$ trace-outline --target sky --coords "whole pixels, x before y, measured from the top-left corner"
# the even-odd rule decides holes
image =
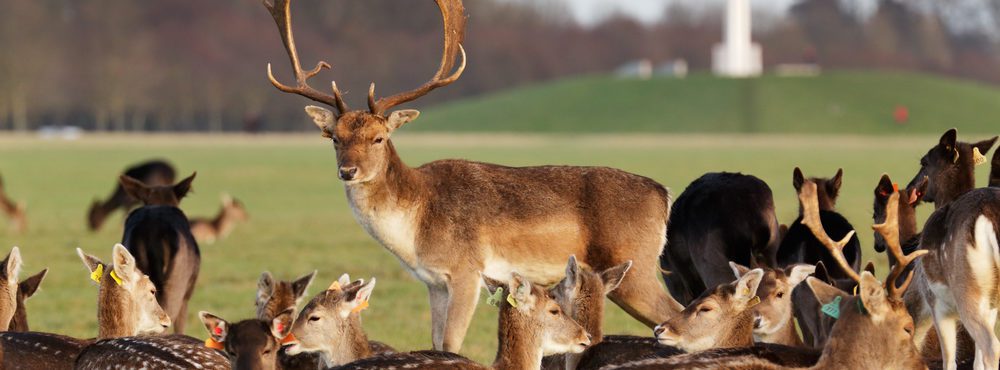
[[[652,22],[658,19],[663,13],[664,8],[671,2],[679,2],[689,4],[721,3],[726,0],[562,0],[568,5],[576,18],[583,24],[593,24],[608,14],[617,11],[630,15],[644,22]],[[782,12],[797,0],[751,0],[751,4],[756,8]]]

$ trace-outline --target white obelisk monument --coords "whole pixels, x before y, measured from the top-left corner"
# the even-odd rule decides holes
[[[713,70],[715,74],[728,77],[747,77],[760,75],[762,71],[762,55],[760,46],[751,41],[751,13],[749,0],[728,0],[726,18],[723,28],[724,39],[722,43],[715,46],[713,50]]]

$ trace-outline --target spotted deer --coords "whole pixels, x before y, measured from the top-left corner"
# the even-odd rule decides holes
[[[108,216],[115,211],[120,209],[127,213],[139,204],[139,200],[132,197],[125,191],[120,182],[116,182],[114,192],[105,200],[95,199],[88,210],[87,221],[88,226],[91,231],[96,231],[100,229]],[[175,177],[175,170],[170,163],[160,160],[152,160],[135,165],[126,169],[123,174],[150,186],[163,186],[173,184]]]
[[[0,177],[0,209],[6,216],[9,220],[9,229],[16,233],[23,233],[27,228],[26,204],[23,202],[16,202],[7,195],[2,177]]]
[[[155,288],[147,276],[136,268],[135,260],[120,243],[113,248],[112,264],[106,264],[96,257],[85,254],[81,249],[76,251],[90,274],[90,279],[98,283],[97,315],[98,323],[98,335],[96,339],[79,339],[55,334],[35,332],[14,332],[0,333],[0,369],[34,369],[45,370],[73,368],[75,359],[82,350],[96,340],[162,333],[170,324],[170,319],[155,300]]]
[[[764,275],[756,292],[761,302],[753,307],[756,318],[754,322],[753,336],[755,343],[772,343],[790,346],[802,346],[803,343],[797,332],[794,317],[792,290],[816,270],[814,265],[797,264],[781,269],[763,268]],[[753,270],[749,268],[730,262],[731,267],[737,279],[741,278]]]
[[[388,345],[368,339],[361,324],[360,313],[367,308],[376,282],[374,278],[367,282],[363,280],[351,281],[348,275],[344,274],[324,291],[320,293],[309,302],[298,315],[291,331],[297,340],[285,349],[285,353],[294,356],[310,353],[317,353],[326,367],[333,367],[381,354],[395,352]]]
[[[122,186],[129,195],[142,202],[144,206],[132,211],[126,220],[122,241],[137,260],[139,269],[147,274],[157,289],[157,299],[174,322],[174,333],[183,333],[187,314],[187,304],[193,292],[200,268],[200,251],[197,243],[192,234],[188,218],[178,206],[180,201],[191,189],[196,173],[173,185],[155,186],[147,185],[133,178],[123,175],[120,179]]]
[[[200,243],[213,243],[217,240],[227,237],[234,228],[237,223],[248,220],[248,214],[243,203],[227,194],[223,194],[221,200],[222,206],[218,214],[212,218],[192,218],[190,221],[191,231],[195,238]]]
[[[199,317],[209,333],[210,338],[206,343],[226,354],[230,362],[230,368],[234,370],[289,370],[280,363],[279,355],[282,351],[282,344],[289,336],[292,326],[294,310],[286,309],[271,320],[255,319],[249,319],[234,323],[230,323],[220,317],[204,311],[199,312]],[[314,370],[320,367],[313,367]]]
[[[258,281],[258,287],[255,302],[256,307],[257,319],[266,322],[271,322],[281,313],[289,310],[294,313],[297,309],[300,302],[305,295],[314,278],[316,271],[292,281],[276,280],[270,273],[265,271]],[[277,355],[281,370],[312,370],[319,369],[320,357],[312,353],[304,353],[293,356],[281,351]]]
[[[927,190],[921,200],[933,203],[936,209],[942,207],[975,188],[975,166],[986,162],[985,154],[990,150],[999,137],[995,137],[974,143],[957,142],[957,130],[953,128],[945,132],[941,137],[938,144],[931,148],[920,160],[920,168],[906,188],[912,188],[926,178],[928,182]]]
[[[581,353],[590,343],[590,337],[582,327],[561,310],[558,304],[549,296],[544,288],[534,284],[514,272],[506,283],[498,282],[484,276],[484,283],[491,297],[496,297],[499,308],[498,323],[498,346],[496,359],[491,366],[485,366],[453,353],[433,351],[426,351],[392,354],[373,357],[353,362],[338,368],[346,370],[381,369],[395,368],[401,369],[486,369],[507,370],[540,368],[543,356],[564,353]]]
[[[756,177],[739,173],[706,173],[694,181],[683,191],[672,206],[665,250],[660,257],[661,268],[668,273],[662,274],[670,293],[682,304],[688,304],[708,289],[732,281],[732,274],[728,264],[732,261],[748,266],[772,266],[779,243],[779,227],[775,213],[772,190],[765,182]]]
[[[466,21],[461,0],[437,0],[444,24],[444,50],[438,71],[428,82],[414,90],[376,100],[373,86],[369,90],[367,111],[349,109],[335,83],[330,94],[311,88],[306,81],[330,65],[320,61],[313,70],[302,70],[292,32],[289,0],[264,3],[275,20],[297,81],[295,87],[280,84],[268,68],[270,82],[282,92],[295,93],[334,108],[306,107],[306,111],[335,149],[339,177],[343,180],[348,202],[357,221],[372,237],[392,253],[430,290],[433,348],[459,352],[477,303],[481,284],[478,274],[503,281],[515,270],[541,284],[552,284],[562,278],[562,266],[569,254],[600,271],[628,261],[655,261],[663,251],[670,206],[669,190],[651,179],[610,168],[562,166],[512,167],[461,160],[436,161],[414,168],[404,164],[389,137],[393,132],[419,116],[418,110],[389,110],[456,81],[465,69],[465,52],[461,45]],[[638,263],[609,297],[639,321],[652,326],[669,318],[682,307],[665,292],[657,278],[658,270],[656,264]],[[455,63],[460,54],[463,60],[456,70]]]
[[[828,306],[827,313],[836,317],[831,336],[816,362],[809,362],[809,356],[796,349],[772,351],[766,356],[744,350],[736,350],[726,354],[712,351],[666,358],[646,359],[604,368],[623,370],[652,369],[726,369],[741,370],[792,369],[927,369],[913,341],[914,323],[907,311],[903,295],[912,280],[904,277],[902,285],[896,284],[908,265],[927,252],[920,250],[904,255],[896,237],[895,209],[890,207],[886,223],[873,226],[888,240],[888,248],[898,261],[892,268],[883,285],[870,271],[854,272],[842,251],[849,238],[837,242],[827,237],[821,239],[836,257],[838,266],[844,269],[849,278],[858,282],[858,294],[854,295],[812,277],[806,279],[807,286],[812,290],[817,300]],[[810,208],[818,212],[814,183],[807,181],[803,186],[804,196],[812,199]],[[806,217],[814,223],[810,228],[820,227],[818,215]]]

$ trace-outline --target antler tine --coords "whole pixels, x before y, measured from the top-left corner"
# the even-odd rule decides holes
[[[893,267],[885,282],[885,286],[890,296],[898,299],[902,299],[902,295],[908,287],[913,277],[913,271],[910,271],[903,283],[897,286],[895,282],[909,264],[913,263],[915,259],[929,252],[926,250],[917,250],[907,255],[904,255],[899,239],[898,211],[899,193],[897,190],[890,197],[886,205],[886,216],[885,221],[881,224],[873,225],[873,229],[877,232],[881,234],[887,245],[888,252],[891,253],[897,262]]]
[[[802,224],[808,227],[815,237],[825,246],[841,268],[848,276],[856,282],[860,283],[861,279],[857,272],[853,269],[843,254],[843,248],[848,244],[856,232],[852,230],[840,241],[834,241],[826,232],[821,222],[818,203],[817,192],[817,185],[811,180],[806,180],[801,189],[799,194],[799,198],[803,208],[802,217]]]
[[[291,25],[290,0],[277,0],[272,4],[267,0],[262,1],[274,19],[282,39],[283,44],[288,54],[297,84],[296,88],[282,84],[274,77],[270,63],[268,63],[267,70],[268,80],[279,90],[288,93],[294,93],[336,108],[339,114],[347,113],[348,109],[336,84],[332,83],[333,94],[322,93],[308,85],[307,80],[320,73],[322,69],[327,69],[331,68],[329,64],[320,60],[312,70],[303,71],[300,62]]]
[[[464,6],[461,0],[436,0],[442,16],[444,27],[444,47],[439,68],[432,79],[414,90],[375,100],[374,95],[374,88],[369,91],[369,102],[371,113],[376,114],[382,114],[389,109],[404,103],[412,101],[427,94],[433,90],[450,84],[456,81],[463,73],[467,62],[466,53],[462,44],[464,37],[466,18],[464,14]],[[455,68],[455,58],[460,55],[461,62],[457,69],[448,76],[445,75]]]

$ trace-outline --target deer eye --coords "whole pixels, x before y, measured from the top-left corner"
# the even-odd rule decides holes
[[[382,143],[384,139],[381,137],[379,137],[374,140],[374,144],[380,144]]]
[[[339,144],[339,140],[335,137],[331,137],[332,142],[336,145],[337,144]]]
[[[711,312],[712,310],[712,308],[707,306],[703,306],[699,308],[698,313],[704,313]]]
[[[559,308],[549,309],[549,313],[553,315],[558,315],[560,312]]]
[[[780,299],[781,298],[784,296],[784,292],[778,292],[776,295],[776,297]]]
[[[311,316],[310,318],[309,316],[309,321],[314,322],[319,321],[320,319],[320,317],[316,316]]]

